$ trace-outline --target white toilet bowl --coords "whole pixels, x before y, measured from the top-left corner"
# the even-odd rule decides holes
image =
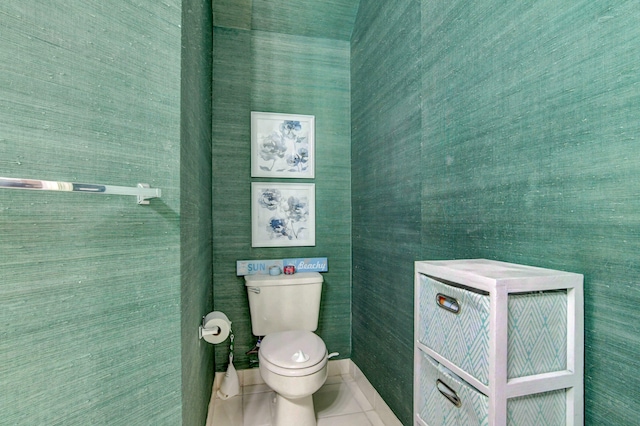
[[[316,426],[316,421],[312,396],[324,383],[327,377],[327,349],[321,338],[312,332],[301,330],[274,332],[262,338],[259,354],[259,371],[266,384],[277,393],[273,421],[274,426]]]

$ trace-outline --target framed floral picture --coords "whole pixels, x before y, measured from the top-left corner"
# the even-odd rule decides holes
[[[258,112],[252,111],[251,116],[251,177],[297,178],[314,178],[315,166],[314,141],[315,137],[315,117],[308,115],[299,115]]]
[[[253,182],[252,187],[252,247],[315,246],[315,184],[291,183]]]

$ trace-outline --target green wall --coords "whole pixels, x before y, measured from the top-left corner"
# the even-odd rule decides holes
[[[421,195],[423,167],[421,155],[420,68],[420,17],[419,2],[361,2],[351,42],[352,130],[352,189],[353,221],[352,358],[405,425],[411,424],[413,357],[413,261],[420,258],[421,240]]]
[[[0,123],[0,175],[129,185],[144,182],[163,189],[163,198],[138,207],[131,197],[41,193],[0,190],[0,282],[0,380],[8,390],[0,398],[5,424],[203,424],[211,382],[211,346],[197,340],[197,322],[212,306],[227,313],[234,323],[237,368],[250,366],[244,352],[253,345],[245,289],[235,273],[235,260],[322,256],[329,257],[319,331],[329,349],[355,361],[406,425],[411,422],[413,260],[482,257],[585,273],[586,375],[586,424],[635,424],[638,417],[638,321],[639,175],[635,144],[639,98],[638,5],[630,1],[516,3],[407,0],[361,3],[349,43],[355,9],[353,0],[295,3],[313,8],[313,19],[274,14],[289,2],[215,1],[213,43],[208,3],[188,0],[182,13],[180,2],[88,5],[70,1],[43,6],[34,0],[0,7]],[[317,246],[309,248],[250,248],[250,185],[250,174],[250,114],[250,110],[314,114],[317,121]],[[226,369],[227,349],[216,348],[216,370]],[[181,14],[184,31],[181,68]]]
[[[350,278],[351,256],[350,233],[351,229],[349,75],[349,42],[253,30],[221,27],[214,29],[213,66],[213,214],[214,306],[227,314],[232,322],[236,340],[234,365],[238,368],[248,368],[250,359],[244,353],[253,347],[255,340],[251,333],[247,296],[243,279],[236,276],[236,260],[275,259],[294,257],[328,257],[329,271],[325,275],[318,333],[325,341],[329,350],[339,352],[342,358],[350,357]],[[250,178],[250,111],[277,112],[316,115],[316,177],[312,181],[316,186],[316,247],[251,248],[250,186],[252,181],[269,181]],[[228,349],[226,344],[216,346],[216,370],[226,370]]]
[[[585,281],[586,370],[585,374],[586,424],[637,425],[640,382],[638,354],[640,347],[638,274],[640,169],[636,141],[639,131],[640,80],[638,47],[640,5],[631,1],[597,1],[483,2],[401,0],[385,4],[361,1],[352,41],[352,129],[354,237],[353,269],[353,358],[406,425],[411,422],[411,405],[396,395],[411,395],[411,355],[404,355],[411,345],[412,260],[481,257],[584,273]],[[384,223],[396,225],[408,238],[393,240],[383,248],[379,242],[395,230],[380,230]],[[369,328],[373,315],[383,323],[407,325],[385,333]],[[405,151],[406,167],[394,157]],[[404,197],[389,194],[396,185]],[[415,114],[422,115],[417,129]],[[419,67],[415,74],[405,69]],[[401,220],[397,212],[408,212]],[[390,189],[380,189],[386,181]]]
[[[205,262],[187,250],[181,261],[181,241],[202,246],[200,230],[208,227],[180,221],[181,208],[188,219],[198,208],[210,214],[210,198],[198,201],[197,193],[209,193],[210,161],[197,160],[197,130],[182,132],[188,142],[183,153],[204,172],[205,189],[195,186],[181,201],[181,1],[99,2],[58,1],[50,4],[31,0],[0,5],[0,175],[4,176],[134,186],[140,181],[162,189],[162,197],[143,207],[136,204],[135,197],[0,190],[0,384],[1,425],[86,425],[203,424],[207,395],[194,395],[209,385],[192,372],[208,364],[211,376],[211,349],[207,358],[197,346],[197,328],[203,303],[189,304],[204,291],[211,306],[210,272],[199,270]],[[181,267],[194,281],[191,288],[181,284]],[[197,172],[186,177],[188,183],[203,179]],[[198,86],[193,77],[184,87]],[[209,124],[203,137],[208,147]]]
[[[183,0],[182,37],[181,95],[180,201],[181,275],[181,299],[182,407],[182,425],[205,425],[213,381],[213,346],[199,338],[198,329],[202,317],[213,309],[212,282],[212,256],[211,233],[212,220],[211,203],[211,123],[212,100],[211,95],[212,47],[212,12],[210,3],[197,0]]]

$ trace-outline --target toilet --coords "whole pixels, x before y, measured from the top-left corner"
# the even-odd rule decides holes
[[[304,272],[291,275],[245,275],[245,284],[248,295],[252,327],[252,333],[257,336],[263,336],[258,354],[260,374],[265,382],[276,394],[275,409],[273,413],[273,426],[316,426],[316,421],[312,396],[324,383],[327,377],[327,368],[328,354],[324,341],[313,332],[317,330],[323,277],[318,272]]]

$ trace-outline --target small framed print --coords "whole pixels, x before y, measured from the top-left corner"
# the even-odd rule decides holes
[[[253,182],[252,187],[252,247],[315,246],[315,184],[293,183]]]
[[[252,111],[251,116],[251,177],[292,178],[315,178],[315,116],[258,112]]]

